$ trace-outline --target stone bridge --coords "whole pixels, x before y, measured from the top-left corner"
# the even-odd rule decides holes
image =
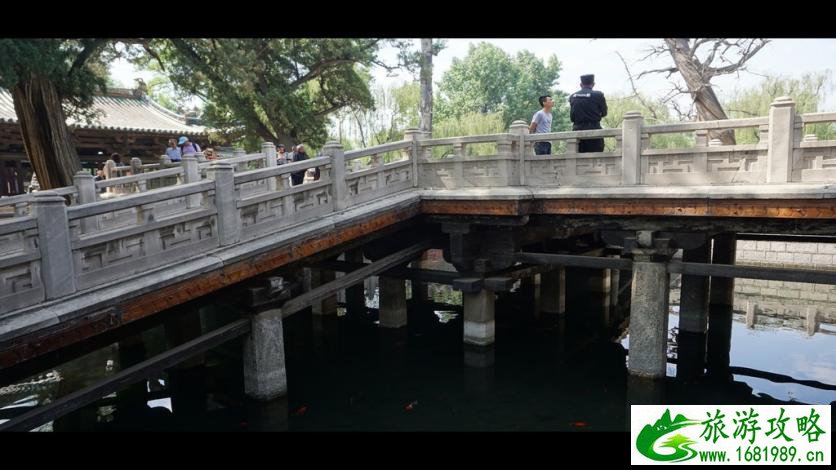
[[[836,122],[836,113],[797,114],[792,99],[776,99],[767,117],[646,126],[639,113],[626,113],[622,128],[529,135],[525,121],[514,122],[507,133],[435,139],[411,128],[402,141],[347,152],[336,142],[328,142],[318,158],[278,166],[275,145],[265,142],[260,153],[200,162],[201,155],[185,156],[181,165],[141,165],[135,162],[133,175],[95,182],[89,174],[78,174],[74,186],[0,200],[13,216],[0,219],[0,367],[9,367],[293,263],[323,262],[346,275],[325,280],[279,308],[285,316],[334,295],[369,276],[386,273],[394,277],[448,282],[464,292],[465,342],[484,345],[494,342],[493,293],[535,273],[541,273],[547,311],[561,313],[567,296],[565,267],[633,272],[620,283],[632,282],[630,371],[636,375],[664,376],[668,275],[683,273],[680,330],[706,333],[708,302],[729,304],[734,277],[835,284],[834,271],[733,266],[737,234],[757,233],[772,236],[828,236],[836,233],[836,141],[817,141],[806,126]],[[440,248],[459,271],[451,276],[405,268],[428,248]],[[382,316],[403,294],[404,283],[387,280],[381,283],[381,326],[402,326],[405,320]],[[757,128],[759,143],[726,146],[707,137],[711,130]],[[673,133],[693,135],[694,146],[687,148],[653,148],[653,136]],[[612,151],[578,154],[578,139],[604,137]],[[319,167],[322,178],[292,187],[289,174]],[[533,155],[533,143],[551,140],[557,155]],[[371,265],[349,252],[364,245]],[[670,260],[676,250],[683,250],[682,262]],[[388,235],[388,243],[368,244]]]

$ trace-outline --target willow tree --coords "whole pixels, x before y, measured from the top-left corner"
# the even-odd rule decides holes
[[[407,51],[408,43],[404,41],[358,38],[229,38],[215,39],[174,38],[154,41],[153,49],[158,53],[167,75],[178,89],[199,97],[205,102],[203,121],[219,130],[230,139],[255,138],[285,144],[305,142],[314,147],[326,142],[329,115],[343,108],[369,108],[375,105],[367,81],[363,79],[362,69],[377,65],[392,69],[402,66],[405,61],[415,61],[415,54]],[[400,48],[398,63],[388,64],[378,58],[378,50],[387,43]]]
[[[76,115],[88,118],[93,116],[89,110],[95,89],[105,87],[106,69],[100,60],[108,41],[100,39],[67,40],[63,39],[0,39],[0,85],[10,91],[17,116],[26,153],[37,175],[40,188],[47,189],[65,186],[72,184],[72,177],[81,167],[66,121],[68,115]]]

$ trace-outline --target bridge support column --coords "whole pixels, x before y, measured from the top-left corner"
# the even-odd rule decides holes
[[[736,237],[734,233],[726,233],[713,236],[713,241],[712,264],[724,264],[731,265],[735,264],[736,252]],[[733,307],[734,280],[733,278],[712,277],[710,283],[710,305]]]
[[[727,278],[711,277],[709,299],[709,325],[707,337],[707,367],[708,375],[712,380],[723,382],[731,381],[730,362],[730,355],[733,318],[733,302],[734,278]],[[717,235],[713,238],[712,259],[712,264],[734,264],[736,243],[735,233]]]
[[[495,340],[495,293],[484,289],[474,293],[463,292],[464,321],[464,343],[481,346],[493,344]]]
[[[381,327],[388,328],[399,328],[407,325],[407,313],[405,281],[400,279],[395,279],[381,276],[379,279],[379,323]]]
[[[633,273],[631,301],[629,347],[629,374],[651,378],[662,378],[666,375],[668,321],[669,275],[666,269],[666,264],[673,251],[667,248],[667,240],[653,240],[650,232],[639,232],[637,239],[638,247],[631,250],[633,255]]]
[[[347,313],[350,318],[360,319],[366,317],[366,307],[364,291],[364,280],[357,284],[345,289],[345,295],[347,307]],[[345,251],[345,261],[359,263],[365,262],[362,250],[357,249]]]
[[[563,315],[566,311],[566,271],[564,267],[560,266],[553,270],[541,273],[540,281],[540,309],[542,313],[554,315]]]
[[[708,323],[709,277],[705,276],[682,275],[679,318],[679,330],[695,333],[706,334]],[[710,258],[710,244],[708,242],[697,248],[683,250],[682,262],[708,263]]]
[[[277,309],[272,309],[257,313],[252,316],[251,332],[245,337],[243,352],[243,362],[245,393],[249,397],[259,400],[269,400],[286,394],[287,390],[282,319],[281,311]]]

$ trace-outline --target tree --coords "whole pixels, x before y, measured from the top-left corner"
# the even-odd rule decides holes
[[[420,73],[420,112],[421,122],[420,128],[423,132],[432,133],[432,113],[433,101],[432,78],[432,64],[433,50],[431,38],[421,38],[421,49],[422,59]]]
[[[436,114],[441,119],[463,116],[474,113],[501,113],[505,129],[513,120],[522,119],[528,122],[533,114],[540,109],[538,97],[549,93],[556,102],[553,128],[557,131],[569,129],[567,95],[555,89],[562,65],[553,54],[546,64],[529,51],[521,51],[513,57],[494,45],[482,42],[477,45],[471,45],[467,56],[463,59],[454,59],[451,67],[444,75],[439,85]]]
[[[372,39],[338,38],[321,39],[281,38],[185,39],[174,38],[154,41],[171,82],[184,91],[201,98],[206,102],[203,119],[206,123],[221,130],[233,140],[247,136],[289,144],[305,141],[315,147],[326,141],[329,115],[343,108],[363,109],[374,105],[367,83],[361,75],[362,68],[377,65],[393,69],[416,57],[407,53],[407,41]],[[385,44],[392,44],[400,49],[398,65],[385,64],[377,58],[378,49]]]
[[[746,70],[746,63],[770,41],[765,39],[748,39],[732,40],[728,38],[703,38],[699,39],[677,38],[665,38],[662,45],[652,47],[644,60],[654,57],[669,55],[673,61],[673,65],[640,73],[636,78],[653,73],[666,73],[668,79],[677,72],[685,83],[685,89],[678,82],[672,82],[673,88],[664,100],[676,106],[673,99],[682,94],[689,94],[696,109],[696,117],[702,121],[728,119],[714,91],[710,80],[717,76],[738,73]],[[710,138],[718,138],[728,145],[735,143],[734,132],[730,130],[709,132]],[[682,114],[691,116],[692,110]]]
[[[420,98],[420,87],[418,83],[413,82],[385,88],[381,86],[372,86],[372,93],[375,103],[373,107],[364,109],[345,108],[334,115],[342,141],[345,148],[366,147],[403,139],[405,128],[418,126],[420,122],[419,108]]]
[[[38,177],[39,186],[43,189],[48,189],[71,185],[74,174],[81,169],[79,158],[73,145],[66,121],[68,114],[91,120],[94,116],[89,110],[95,90],[106,88],[106,68],[101,60],[109,42],[101,39],[66,40],[58,39],[0,39],[0,86],[9,89],[13,99],[15,111],[20,125],[22,138],[27,155]]]
[[[759,117],[768,115],[771,103],[779,96],[790,96],[796,102],[796,113],[817,113],[825,102],[828,95],[833,89],[830,71],[814,73],[805,73],[799,80],[786,77],[767,77],[758,87],[746,90],[736,90],[730,99],[724,105],[731,118]],[[816,134],[820,140],[836,139],[836,130],[828,123],[808,125],[806,132]],[[758,129],[744,128],[736,130],[736,141],[742,143],[754,143],[758,141]]]

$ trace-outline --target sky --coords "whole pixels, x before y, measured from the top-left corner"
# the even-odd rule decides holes
[[[609,93],[632,94],[626,71],[616,52],[623,55],[634,75],[643,70],[659,68],[672,64],[669,56],[652,61],[637,63],[649,45],[661,43],[661,39],[544,39],[536,38],[514,39],[447,39],[446,47],[434,59],[433,81],[437,83],[451,66],[454,58],[466,57],[470,45],[484,41],[494,44],[512,55],[525,48],[544,60],[554,53],[563,65],[557,88],[568,93],[574,92],[578,87],[580,74],[595,73],[596,89]],[[752,88],[764,80],[764,75],[800,78],[804,73],[836,70],[836,39],[775,39],[749,60],[749,70],[754,73],[742,72],[738,75],[721,76],[714,79],[715,91],[721,99],[729,96],[738,88]],[[154,75],[150,72],[138,72],[128,63],[121,60],[113,64],[111,71],[115,79],[127,86],[133,86],[134,78],[141,77],[147,82]],[[664,96],[670,87],[662,74],[643,77],[636,85],[641,92],[655,98]],[[376,82],[383,85],[397,84],[418,79],[406,71],[390,78],[381,67],[372,71]],[[836,111],[836,88],[832,87],[821,111]],[[392,63],[396,55],[393,49],[384,49],[381,54]]]

